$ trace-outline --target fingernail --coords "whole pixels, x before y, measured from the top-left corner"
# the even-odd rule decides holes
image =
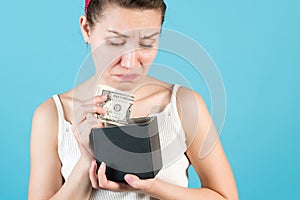
[[[133,185],[137,184],[136,183],[136,181],[134,177],[130,175],[127,175],[127,178],[126,178],[128,182],[129,182]]]
[[[105,165],[105,163],[103,162],[101,162],[100,169],[102,171]]]
[[[125,175],[128,177],[126,179],[130,182],[132,182],[133,181],[133,177],[129,175]]]

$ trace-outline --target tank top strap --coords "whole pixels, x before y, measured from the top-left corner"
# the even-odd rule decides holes
[[[176,105],[177,99],[176,94],[177,96],[177,92],[180,87],[180,85],[176,84],[173,85],[173,86],[171,98],[171,103],[172,105]]]
[[[178,113],[177,104],[177,94],[178,90],[181,86],[182,85],[174,84],[172,91],[171,100],[171,109],[173,114],[175,118],[174,118],[178,127],[181,127],[181,121]]]
[[[53,99],[56,105],[57,110],[58,114],[58,144],[60,144],[62,140],[62,131],[64,128],[65,123],[63,122],[65,121],[64,118],[64,113],[62,104],[58,95],[56,94],[52,96]]]
[[[63,109],[62,104],[58,95],[56,94],[52,96],[53,99],[56,105],[57,110],[59,119],[59,121],[62,121],[64,117],[64,113]]]

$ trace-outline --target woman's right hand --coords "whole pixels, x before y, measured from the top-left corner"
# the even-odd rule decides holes
[[[99,105],[107,99],[107,98],[106,94],[105,96],[96,96],[91,98],[84,101],[81,101],[73,100],[73,113],[72,130],[74,135],[76,139],[81,152],[81,156],[85,156],[84,157],[89,159],[89,161],[93,160],[92,152],[90,151],[89,144],[89,137],[92,128],[101,128],[103,127],[102,123],[98,120],[95,114],[105,114],[105,110]]]

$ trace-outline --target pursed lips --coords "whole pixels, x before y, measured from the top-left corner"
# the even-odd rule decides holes
[[[128,80],[128,81],[137,79],[139,75],[140,74],[115,74],[114,76],[118,78],[119,79],[124,80]]]

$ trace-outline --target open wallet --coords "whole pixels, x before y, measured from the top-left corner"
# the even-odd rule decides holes
[[[162,167],[162,160],[157,119],[154,115],[153,117],[133,118],[130,119],[127,125],[119,126],[110,126],[102,128],[92,128],[90,136],[90,146],[99,167],[102,161],[106,163],[106,175],[108,180],[125,183],[124,175],[129,174],[133,174],[137,176],[141,179],[145,179],[154,178],[157,173],[159,172]]]

